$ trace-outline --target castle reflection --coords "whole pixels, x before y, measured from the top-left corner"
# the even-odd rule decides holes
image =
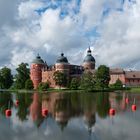
[[[111,107],[112,107],[116,110],[117,114],[120,113],[124,112],[131,108],[131,104],[133,103],[134,98],[136,98],[137,105],[139,106],[140,102],[138,102],[140,99],[140,95],[135,97],[135,95],[133,94],[119,93],[41,93],[41,94],[36,92],[32,94],[26,93],[19,94],[21,93],[19,93],[13,94],[1,92],[0,95],[0,111],[1,115],[5,115],[4,113],[5,109],[10,108],[14,110],[16,110],[16,115],[19,119],[21,121],[25,121],[30,118],[34,123],[37,127],[40,127],[44,121],[50,117],[54,119],[55,120],[62,131],[67,127],[70,120],[74,118],[80,117],[83,118],[83,121],[90,135],[93,130],[94,132],[94,127],[96,123],[96,117],[102,118],[103,119],[107,117],[108,117],[108,112]],[[42,109],[48,109],[48,116],[43,118],[42,113]],[[19,105],[15,107],[14,103],[15,99],[19,101]],[[126,103],[124,99],[129,98],[129,103]]]

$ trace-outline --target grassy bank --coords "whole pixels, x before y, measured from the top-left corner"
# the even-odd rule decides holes
[[[140,87],[132,87],[132,89],[131,87],[129,91],[132,93],[132,92],[136,93],[140,93]]]

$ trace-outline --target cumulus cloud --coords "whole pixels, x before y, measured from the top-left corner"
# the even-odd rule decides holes
[[[129,68],[140,68],[139,61],[139,47],[140,33],[139,29],[140,21],[139,9],[140,3],[138,0],[135,2],[119,0],[114,2],[114,0],[103,0],[99,1],[87,0],[83,0],[79,1],[73,0],[70,2],[66,1],[57,3],[57,1],[29,0],[14,0],[10,8],[12,12],[9,12],[1,8],[1,4],[8,8],[8,1],[2,0],[0,4],[0,8],[3,14],[9,16],[9,18],[1,17],[0,22],[1,30],[0,37],[2,41],[0,45],[1,52],[0,60],[1,66],[6,65],[10,66],[14,68],[23,61],[30,63],[38,52],[49,64],[53,64],[58,56],[62,51],[66,54],[68,58],[70,63],[74,63],[81,64],[83,59],[90,40],[90,44],[94,51],[93,54],[96,58],[97,66],[101,64],[105,64],[109,66]],[[9,19],[9,24],[4,24],[8,21]],[[37,10],[42,9],[41,13]]]
[[[98,54],[98,57],[99,63],[105,63],[109,65],[110,66],[115,66],[132,67],[137,68],[134,66],[138,66],[135,64],[139,63],[140,56],[139,55],[140,48],[139,46],[140,42],[139,38],[140,40],[140,15],[138,15],[139,11],[140,2],[138,1],[136,2],[138,3],[133,5],[128,2],[125,3],[123,9],[125,10],[123,11],[114,11],[109,14],[107,18],[103,21],[101,26],[100,27],[99,31],[101,35],[101,37],[97,40],[95,49]]]

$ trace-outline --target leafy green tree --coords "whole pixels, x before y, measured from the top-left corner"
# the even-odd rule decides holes
[[[114,85],[114,88],[117,89],[122,89],[123,87],[123,86],[122,82],[118,79]]]
[[[10,88],[13,82],[13,77],[11,73],[11,69],[10,69],[6,67],[5,67],[1,69],[0,72],[0,88],[2,88],[6,89]]]
[[[41,90],[47,90],[49,87],[49,83],[47,82],[43,83],[42,81],[38,86],[38,89]]]
[[[3,89],[4,87],[4,86],[3,78],[0,73],[0,88]]]
[[[68,82],[66,74],[62,73],[64,72],[56,71],[53,76],[55,76],[53,78],[55,81],[56,85],[59,85],[61,89],[62,86],[67,86],[67,82]]]
[[[82,76],[80,86],[80,88],[90,91],[94,90],[95,86],[95,79],[92,73],[88,71],[89,72],[85,72]]]
[[[30,90],[34,88],[33,83],[31,79],[27,79],[29,80],[26,80],[25,85],[25,89],[29,89]]]
[[[76,78],[72,78],[70,85],[70,88],[76,90],[77,90],[80,85],[80,80],[79,80]]]
[[[24,89],[25,88],[25,84],[26,80],[28,80],[30,78],[29,73],[29,68],[27,68],[28,64],[26,63],[21,63],[16,70],[17,72],[16,76],[15,77],[15,88],[20,89]]]
[[[106,65],[103,65],[99,66],[95,74],[96,85],[96,89],[100,89],[105,90],[103,89],[108,88],[109,83],[110,79],[109,67],[105,66]]]

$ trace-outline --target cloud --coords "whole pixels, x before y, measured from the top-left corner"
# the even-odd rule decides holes
[[[96,59],[97,66],[101,64],[105,64],[112,67],[136,68],[136,69],[140,68],[139,61],[140,57],[138,53],[139,52],[140,36],[139,26],[140,24],[139,10],[140,2],[138,1],[135,2],[118,0],[119,1],[110,0],[106,1],[106,0],[97,1],[89,0],[76,0],[60,2],[55,1],[31,0],[24,0],[22,1],[16,0],[12,3],[10,8],[6,11],[5,9],[8,8],[8,1],[1,0],[0,4],[0,8],[3,14],[9,18],[2,17],[0,21],[1,31],[0,35],[1,41],[0,47],[1,51],[0,60],[1,66],[7,65],[14,69],[17,65],[23,61],[31,63],[32,60],[38,52],[39,52],[43,59],[44,59],[50,64],[54,64],[58,56],[63,51],[68,58],[70,63],[81,64],[84,57],[85,52],[88,47],[89,43],[94,50],[93,54]],[[45,9],[40,12],[37,10]]]
[[[140,15],[138,15],[139,11],[140,2],[136,2],[138,3],[133,5],[128,2],[126,2],[123,7],[124,11],[123,12],[119,11],[114,11],[109,14],[109,16],[105,19],[100,27],[99,31],[101,35],[101,37],[97,40],[95,50],[98,54],[99,55],[98,57],[99,63],[104,63],[109,65],[110,66],[115,66],[132,67],[136,68],[136,64],[139,63],[140,55],[139,57],[140,46],[139,48],[140,40],[140,29],[139,31],[140,23]],[[138,68],[140,68],[140,66],[137,67]]]

